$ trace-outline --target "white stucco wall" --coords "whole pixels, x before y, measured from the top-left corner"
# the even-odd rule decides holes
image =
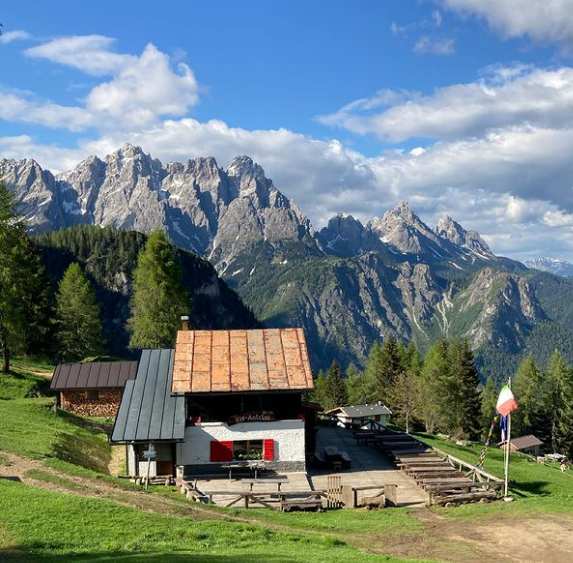
[[[210,459],[210,444],[213,440],[222,441],[259,440],[274,439],[275,461],[305,462],[305,434],[304,421],[298,420],[282,420],[270,422],[255,422],[243,423],[230,426],[222,422],[203,423],[199,426],[186,427],[184,443],[177,444],[177,463],[181,465],[199,465],[212,463]]]

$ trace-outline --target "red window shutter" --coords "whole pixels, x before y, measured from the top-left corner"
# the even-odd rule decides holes
[[[210,462],[227,462],[232,461],[233,457],[233,441],[210,441]]]
[[[269,461],[274,461],[275,457],[275,451],[274,440],[270,439],[265,439],[264,442],[264,460]]]

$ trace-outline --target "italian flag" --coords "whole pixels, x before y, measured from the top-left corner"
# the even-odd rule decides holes
[[[497,412],[501,415],[506,416],[518,407],[513,394],[509,386],[510,385],[505,385],[501,390],[497,403],[496,408]]]

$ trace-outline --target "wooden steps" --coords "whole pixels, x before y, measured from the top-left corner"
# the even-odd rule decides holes
[[[501,488],[501,481],[495,477],[484,472],[446,453],[431,448],[414,437],[404,433],[394,433],[388,430],[384,433],[377,434],[375,444],[382,452],[392,457],[398,466],[422,488],[428,495],[428,505],[436,504],[443,505],[493,500],[497,498],[497,490]]]

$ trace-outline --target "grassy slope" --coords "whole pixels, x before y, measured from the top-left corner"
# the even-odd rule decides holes
[[[218,518],[232,511],[213,511],[213,520],[196,521],[185,517],[154,514],[121,505],[106,499],[82,498],[83,486],[38,469],[30,469],[26,477],[69,490],[73,495],[49,491],[12,481],[0,480],[0,560],[5,561],[46,562],[67,561],[96,563],[117,561],[134,562],[191,561],[195,563],[302,562],[400,562],[396,558],[366,554],[336,538],[340,529],[351,535],[374,523],[379,536],[403,530],[419,530],[421,525],[404,511],[381,512],[375,515],[359,511],[343,511],[324,514],[281,515],[261,510],[252,513],[255,524],[232,523]],[[0,388],[5,392],[0,404],[0,450],[43,461],[48,466],[76,476],[116,480],[93,470],[102,469],[109,458],[109,448],[105,434],[78,426],[78,420],[63,412],[52,412],[53,398],[27,398],[45,385],[34,373],[41,370],[33,364],[19,363],[16,375],[0,376]],[[269,529],[264,522],[292,526],[292,533]],[[9,461],[0,451],[0,464]],[[130,489],[136,486],[122,482],[122,486]],[[234,511],[249,516],[251,511]],[[177,499],[184,503],[184,498],[177,494]],[[169,494],[165,489],[160,494]]]
[[[562,474],[557,464],[547,465],[540,465],[529,460],[527,456],[517,453],[512,453],[510,463],[510,486],[512,495],[518,500],[509,507],[504,503],[497,503],[486,505],[466,505],[443,512],[451,517],[487,514],[503,510],[518,513],[525,513],[530,514],[546,512],[565,512],[573,514],[573,470]],[[419,434],[419,437],[431,445],[465,461],[475,464],[479,458],[482,448],[480,444],[472,444],[468,446],[459,446],[451,442],[426,434]],[[503,478],[503,451],[494,446],[489,448],[483,470]]]

